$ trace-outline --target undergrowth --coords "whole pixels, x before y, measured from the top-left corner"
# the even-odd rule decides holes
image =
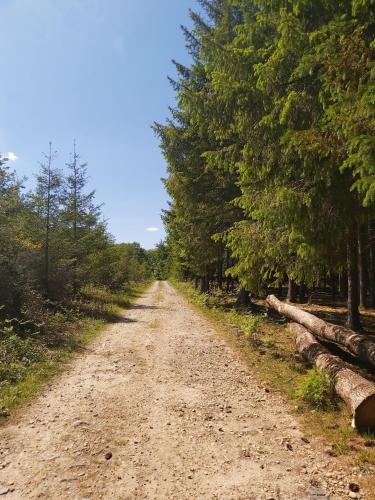
[[[258,334],[258,328],[262,320],[261,316],[248,313],[240,313],[234,310],[229,313],[229,320],[233,326],[239,327],[243,332],[244,334],[249,340],[253,346],[257,346],[261,344],[260,338]]]
[[[300,386],[296,393],[297,397],[302,399],[309,404],[311,408],[322,410],[326,409],[335,402],[335,398],[332,384],[326,375],[326,374],[314,367],[308,371],[301,381]]]

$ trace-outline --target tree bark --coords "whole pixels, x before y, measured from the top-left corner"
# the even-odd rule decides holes
[[[345,401],[352,411],[353,419],[353,426],[363,431],[367,431],[375,428],[375,384],[369,381],[350,369],[348,365],[339,358],[331,354],[325,347],[321,345],[309,331],[299,324],[294,323],[290,325],[289,330],[296,335],[296,343],[298,351],[309,361],[316,364],[318,369],[326,372],[333,382],[336,393]]]
[[[348,280],[347,273],[348,272],[344,271],[340,273],[339,290],[340,295],[344,298],[346,298],[348,293]]]
[[[299,288],[299,302],[302,303],[306,303],[307,301],[308,288],[307,287],[305,283],[302,283]]]
[[[369,255],[368,269],[369,271],[369,303],[370,307],[375,307],[375,251],[374,244],[372,236],[373,236],[373,229],[372,224],[370,221],[368,228]]]
[[[221,291],[223,288],[223,262],[219,260],[217,268],[218,280],[218,287]]]
[[[361,326],[359,308],[359,295],[358,264],[357,241],[353,238],[348,241],[347,248],[347,257],[348,279],[348,287],[347,310],[347,319],[346,326],[351,329],[355,330],[359,330]]]
[[[337,293],[337,282],[336,275],[332,273],[331,272],[330,276],[331,298],[333,302],[335,302]]]
[[[288,278],[288,288],[287,299],[291,302],[296,302],[296,285],[293,279]]]
[[[209,288],[209,285],[208,278],[206,275],[201,277],[200,286],[200,293],[207,293]]]
[[[241,287],[237,298],[236,305],[238,307],[242,307],[250,305],[251,301],[249,292],[247,291],[242,287]]]
[[[346,328],[329,323],[299,308],[280,301],[273,295],[269,295],[266,300],[268,305],[283,315],[302,325],[315,335],[324,340],[335,343],[344,348],[350,353],[370,365],[375,366],[375,342],[364,335],[359,334]]]
[[[366,244],[366,240],[364,234],[363,229],[360,225],[358,228],[358,265],[359,287],[359,307],[366,307],[367,291],[367,281],[368,283],[367,274],[367,261],[365,248]]]

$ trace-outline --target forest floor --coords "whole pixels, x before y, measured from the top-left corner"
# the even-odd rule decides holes
[[[328,455],[321,441],[313,437],[306,437],[298,421],[281,395],[267,386],[253,367],[247,365],[235,348],[226,341],[225,336],[191,306],[166,282],[154,284],[118,321],[104,332],[37,398],[10,418],[0,429],[0,494],[11,499],[161,499],[278,499],[371,498],[356,470],[343,458]],[[349,483],[360,484],[359,494],[349,490]]]

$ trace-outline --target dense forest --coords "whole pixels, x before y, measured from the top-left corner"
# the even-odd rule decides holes
[[[174,61],[179,77],[170,81],[176,93],[176,103],[166,124],[155,123],[155,129],[168,165],[168,174],[165,184],[172,201],[164,216],[168,232],[171,272],[183,278],[194,280],[204,293],[212,286],[232,288],[238,284],[243,302],[254,296],[265,295],[270,288],[278,290],[280,296],[287,289],[288,300],[306,302],[315,288],[324,286],[335,296],[347,297],[348,310],[347,325],[355,329],[360,327],[359,306],[375,307],[375,1],[369,0],[199,0],[203,12],[191,12],[193,29],[182,28],[192,62],[189,67]]]

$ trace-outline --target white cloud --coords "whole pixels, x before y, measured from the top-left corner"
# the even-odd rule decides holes
[[[151,233],[156,232],[160,231],[159,230],[159,228],[155,227],[149,227],[145,229],[147,230],[146,231]]]
[[[9,152],[4,156],[10,161],[16,161],[18,160],[18,156],[14,153],[13,152]]]

